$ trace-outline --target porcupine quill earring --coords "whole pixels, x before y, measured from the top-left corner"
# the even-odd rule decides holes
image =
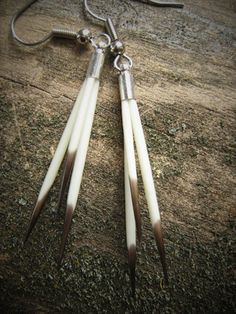
[[[147,202],[152,226],[162,265],[165,280],[168,284],[168,277],[163,238],[162,234],[160,214],[150,162],[146,143],[141,121],[137,105],[134,94],[134,87],[133,78],[131,73],[132,61],[125,53],[124,44],[118,38],[114,24],[110,18],[103,18],[95,14],[91,10],[88,5],[87,0],[84,0],[84,5],[87,12],[92,16],[100,21],[104,22],[106,30],[111,38],[111,53],[115,56],[114,63],[114,67],[119,71],[119,85],[121,100],[122,119],[124,140],[124,155],[125,199],[126,233],[126,238],[128,253],[128,261],[130,269],[131,284],[133,296],[135,292],[135,276],[136,254],[136,229],[139,240],[141,236],[141,222],[138,195],[137,175],[135,158],[134,141],[135,141]],[[183,4],[175,3],[160,3],[157,1],[147,1],[148,4],[163,7],[183,8]]]
[[[41,188],[31,219],[26,236],[25,243],[34,227],[46,201],[50,190],[54,182],[62,162],[65,154],[67,156],[64,170],[59,199],[59,207],[65,193],[68,182],[70,181],[67,200],[67,204],[64,227],[59,256],[59,262],[61,262],[65,246],[71,223],[72,217],[77,201],[81,183],[92,126],[96,105],[97,96],[99,87],[99,80],[104,61],[106,48],[110,46],[110,38],[106,33],[101,33],[94,38],[88,29],[83,29],[78,32],[74,32],[69,30],[54,29],[46,36],[42,39],[36,42],[30,43],[24,41],[17,36],[15,30],[15,22],[22,13],[37,0],[34,0],[26,5],[13,16],[11,23],[11,31],[15,40],[24,45],[31,46],[35,46],[41,44],[54,37],[67,38],[75,40],[82,44],[90,44],[94,49],[87,72],[86,78],[82,86],[56,150]]]

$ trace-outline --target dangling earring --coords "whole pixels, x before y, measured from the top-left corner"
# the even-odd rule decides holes
[[[133,78],[131,73],[132,61],[125,53],[124,45],[119,39],[114,24],[110,18],[103,18],[92,12],[88,5],[87,0],[84,0],[84,5],[87,12],[96,19],[103,21],[106,29],[111,38],[111,53],[115,56],[114,63],[114,67],[119,71],[119,87],[121,100],[122,118],[124,141],[124,171],[125,193],[126,238],[128,253],[128,261],[130,269],[131,283],[133,294],[135,290],[135,276],[136,254],[136,231],[139,241],[141,237],[141,221],[138,197],[138,190],[136,164],[135,158],[134,141],[135,141],[144,187],[146,197],[152,226],[159,253],[165,279],[168,284],[168,277],[164,245],[161,227],[161,221],[160,214],[150,162],[146,143],[141,121],[137,105],[134,94],[134,87]],[[148,1],[147,3],[152,5],[166,7],[183,8],[183,4],[173,3],[160,3],[156,1]]]
[[[122,63],[120,55],[115,60],[115,66],[119,71],[119,82],[121,99],[122,115],[124,138],[125,180],[126,210],[126,217],[131,220],[126,222],[127,241],[129,262],[131,270],[135,268],[133,264],[135,260],[134,255],[134,251],[136,244],[134,240],[135,236],[134,232],[135,228],[134,223],[134,219],[131,217],[132,207],[134,210],[137,197],[133,196],[132,186],[132,182],[137,183],[137,177],[135,169],[135,164],[134,141],[135,140],[142,177],[152,226],[155,238],[159,252],[165,278],[166,282],[168,282],[168,278],[167,271],[163,238],[161,228],[161,223],[160,214],[150,162],[146,143],[137,104],[134,94],[133,78],[130,71],[132,64]],[[120,61],[120,65],[118,67],[118,61]],[[130,201],[132,198],[132,204]],[[134,271],[130,272],[133,274]]]
[[[100,75],[102,70],[105,57],[105,51],[110,45],[110,38],[106,33],[101,33],[97,36],[92,36],[89,30],[83,29],[77,32],[59,29],[53,30],[46,36],[42,39],[36,42],[30,43],[24,41],[17,36],[15,30],[15,23],[18,17],[32,4],[37,1],[34,0],[22,8],[13,18],[11,24],[12,35],[19,43],[29,46],[33,46],[41,44],[54,37],[67,38],[74,39],[81,44],[90,44],[94,50],[88,68],[85,80],[82,86],[56,150],[44,180],[34,209],[32,215],[24,242],[26,242],[36,223],[46,201],[50,190],[55,180],[64,157],[66,153],[66,159],[59,199],[59,206],[60,206],[68,184],[70,180],[67,200],[67,204],[64,227],[59,256],[59,264],[62,259],[66,241],[70,228],[73,213],[76,206],[82,178],[86,157],[93,121],[95,111],[98,92]]]

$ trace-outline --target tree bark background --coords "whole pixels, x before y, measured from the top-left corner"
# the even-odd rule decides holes
[[[58,216],[56,209],[60,176],[51,192],[50,198],[27,245],[23,249],[22,242],[42,181],[84,77],[91,53],[71,42],[62,40],[54,40],[35,48],[27,48],[19,45],[10,37],[9,24],[12,15],[25,1],[0,1],[0,50],[1,170],[0,231],[1,237],[0,266],[1,312],[64,313],[232,313],[236,310],[234,297],[235,279],[234,257],[235,241],[235,108],[236,101],[235,81],[235,1],[184,0],[185,8],[181,10],[154,7],[137,1],[91,1],[92,9],[99,14],[114,18],[120,37],[127,45],[127,52],[134,62],[133,72],[136,86],[136,94],[148,145],[161,210],[170,282],[169,287],[163,286],[161,265],[152,232],[140,175],[140,184],[143,227],[143,238],[138,250],[136,299],[131,297],[125,238],[123,170],[123,143],[120,104],[116,72],[112,70],[111,58],[107,58],[103,72],[96,113],[79,200],[77,205],[62,267],[58,268],[56,262],[63,223],[63,210]],[[97,32],[103,29],[84,14],[81,1],[54,1],[42,0],[33,5],[17,23],[17,33],[29,41],[36,40],[53,27],[71,28],[76,30],[87,26]]]

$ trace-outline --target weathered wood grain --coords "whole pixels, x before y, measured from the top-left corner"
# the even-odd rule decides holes
[[[150,223],[142,185],[140,181],[141,202],[143,226],[143,239],[138,251],[137,278],[137,294],[135,302],[131,297],[125,241],[123,165],[123,143],[120,104],[116,72],[111,68],[111,59],[107,58],[101,81],[98,103],[82,186],[63,266],[58,270],[56,263],[62,230],[64,211],[59,216],[55,211],[59,189],[59,177],[52,191],[50,201],[42,214],[29,242],[23,250],[21,243],[42,181],[86,72],[90,52],[68,41],[54,40],[37,48],[25,48],[14,42],[10,36],[9,25],[11,16],[24,2],[12,1],[0,1],[0,46],[1,174],[0,227],[1,241],[0,262],[1,312],[18,312],[131,313],[229,313],[235,310],[233,288],[235,284],[235,270],[233,264],[233,250],[235,243],[235,125],[236,84],[235,67],[235,34],[236,8],[234,0],[221,1],[185,0],[185,10],[164,9],[156,8],[137,1],[91,1],[93,9],[100,14],[109,15],[116,21],[120,36],[127,44],[127,52],[134,62],[133,72],[136,84],[136,94],[145,131],[161,209],[170,281],[170,287],[162,287],[162,270]],[[53,1],[43,0],[35,4],[17,23],[17,32],[27,40],[36,40],[51,28],[60,26],[77,30],[88,25],[94,31],[103,30],[83,13],[81,1]]]

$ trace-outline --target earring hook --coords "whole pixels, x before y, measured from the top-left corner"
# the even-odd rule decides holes
[[[15,40],[22,44],[26,46],[36,46],[41,44],[55,37],[57,38],[61,38],[75,40],[81,44],[85,44],[89,42],[94,46],[98,46],[99,45],[94,43],[94,38],[90,33],[90,31],[86,29],[82,29],[78,32],[71,30],[58,28],[54,28],[50,31],[44,37],[37,41],[32,42],[28,42],[20,38],[16,33],[16,22],[21,15],[38,0],[30,0],[21,8],[15,13],[11,20],[10,26],[12,35]],[[108,39],[109,35],[108,37],[105,33],[104,35],[106,38],[106,43],[104,47],[104,48],[110,45],[110,38]]]
[[[96,19],[104,22],[106,21],[106,18],[103,18],[99,16],[92,12],[88,5],[87,0],[84,0],[84,2],[85,10],[92,16]]]
[[[76,32],[71,30],[56,28],[58,29],[52,29],[49,33],[39,40],[37,41],[32,42],[28,42],[20,38],[16,33],[16,22],[21,15],[32,5],[38,0],[32,0],[27,3],[15,13],[11,20],[10,26],[11,28],[11,32],[14,39],[20,43],[26,46],[36,46],[41,44],[45,42],[54,37],[70,39],[77,40],[79,41],[80,36],[80,32]]]
[[[178,3],[161,2],[154,0],[147,0],[146,4],[155,5],[153,6],[162,7],[180,8],[183,8],[184,6],[184,4]],[[101,17],[96,14],[89,8],[87,0],[84,0],[84,2],[85,10],[92,16],[96,19],[101,21],[106,22],[107,18],[105,18]]]
[[[181,8],[181,10],[184,6],[185,5],[180,3],[176,3],[170,2],[172,3],[166,2],[161,2],[154,0],[147,0],[147,2],[146,3],[154,6],[161,7],[179,8]]]
[[[46,41],[52,37],[52,33],[51,32],[40,40],[36,42],[31,43],[29,42],[23,41],[25,40],[20,39],[16,33],[15,28],[15,24],[17,19],[33,4],[38,0],[32,0],[25,5],[19,10],[16,13],[12,18],[11,23],[11,32],[14,39],[18,41],[18,42],[27,46],[33,46],[38,45],[45,42]]]
[[[99,16],[92,11],[89,7],[87,0],[82,1],[84,2],[85,11],[87,11],[90,15],[96,19],[105,23],[105,27],[108,33],[111,38],[111,41],[114,42],[118,40],[118,36],[113,22],[111,18],[107,17],[108,18],[104,18],[100,16]],[[183,4],[175,3],[161,2],[161,3],[155,0],[149,0],[145,3],[161,7],[166,7],[179,8],[183,8],[184,6]]]

